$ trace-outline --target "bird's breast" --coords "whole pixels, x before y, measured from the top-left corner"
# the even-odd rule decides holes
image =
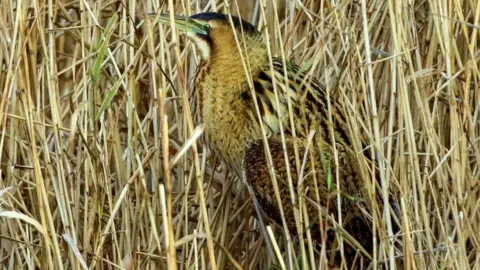
[[[224,162],[228,167],[236,171],[240,171],[241,162],[247,143],[257,137],[258,137],[259,129],[251,119],[248,114],[249,110],[241,97],[241,91],[244,85],[241,79],[233,76],[223,77],[218,74],[210,74],[206,72],[202,74],[198,73],[203,77],[196,79],[196,91],[200,91],[196,106],[199,110],[198,113],[202,115],[198,118],[205,126],[205,131],[203,140],[211,152]]]

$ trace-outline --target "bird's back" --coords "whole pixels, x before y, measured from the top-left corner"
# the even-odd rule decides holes
[[[259,139],[249,142],[244,154],[242,169],[245,173],[245,179],[252,187],[261,207],[277,222],[281,223],[279,202],[284,210],[287,227],[293,232],[298,232],[294,215],[294,208],[299,207],[299,200],[303,201],[308,219],[304,219],[304,229],[309,228],[314,238],[320,241],[320,230],[318,226],[310,226],[310,223],[318,221],[320,213],[326,209],[328,214],[341,215],[344,226],[368,251],[371,247],[371,233],[368,223],[362,216],[358,205],[363,203],[367,193],[359,173],[359,165],[351,143],[351,135],[343,108],[333,98],[334,94],[329,92],[314,78],[310,76],[293,63],[284,63],[279,59],[274,59],[272,68],[258,74],[254,81],[254,88],[262,121],[269,131],[268,144],[269,148],[266,152],[263,140]],[[271,165],[275,170],[276,188],[269,169]],[[278,189],[280,196],[280,203],[275,195],[274,189]],[[296,198],[291,198],[291,186],[293,187]],[[271,164],[265,154],[271,154]],[[314,134],[310,142],[308,138],[310,134]],[[282,124],[283,134],[282,138],[280,125]],[[291,111],[289,108],[288,99],[290,100]],[[329,241],[336,238],[330,236]],[[258,121],[256,116],[252,121]],[[337,201],[337,194],[341,199]],[[292,185],[288,181],[290,177]]]
[[[298,66],[288,61],[284,64],[281,59],[274,58],[272,67],[269,65],[254,78],[254,91],[259,107],[261,116],[264,123],[272,134],[280,134],[280,121],[284,132],[288,136],[293,136],[294,132],[296,137],[305,138],[314,130],[318,138],[322,138],[327,144],[335,140],[339,143],[346,145],[350,144],[347,122],[339,104],[334,102],[333,98],[333,93],[327,93],[325,87],[318,82],[314,77],[308,75],[306,71],[301,70]],[[293,121],[290,121],[290,112],[288,99],[290,99],[291,113]],[[250,111],[255,112],[254,104],[252,100]],[[251,119],[254,121],[259,118]]]

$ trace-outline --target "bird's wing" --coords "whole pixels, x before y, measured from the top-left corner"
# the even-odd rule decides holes
[[[280,133],[280,125],[283,124],[283,129],[286,134],[290,134],[294,131],[290,123],[293,122],[296,134],[299,137],[306,138],[313,129],[325,140],[331,141],[330,133],[335,129],[335,137],[337,141],[340,140],[345,146],[349,144],[346,121],[338,106],[327,92],[324,86],[319,83],[314,77],[310,76],[296,65],[292,63],[288,62],[284,65],[282,60],[274,58],[272,67],[268,66],[253,77],[254,91],[263,123],[269,128],[270,133],[276,134]],[[288,98],[290,98],[292,113],[295,117],[291,122],[289,119],[289,109]],[[331,117],[329,117],[329,105],[330,107]],[[252,109],[255,108],[252,101]],[[254,110],[252,116],[256,115]]]
[[[251,185],[258,201],[264,211],[274,220],[278,223],[282,224],[279,208],[280,208],[274,192],[275,188],[271,179],[270,168],[265,151],[263,140],[256,140],[247,146],[243,160],[243,165],[245,173],[244,176],[249,184]],[[290,189],[287,180],[287,169],[284,157],[284,150],[281,138],[277,136],[270,136],[267,140],[274,170],[275,170],[278,192],[285,195],[280,197],[280,201],[285,214],[286,224],[288,228],[295,228],[295,223],[291,198],[288,194],[290,194]],[[299,175],[294,167],[295,162],[293,154],[288,155],[290,167],[290,174],[292,179],[295,192],[297,188]],[[324,200],[328,197],[328,191],[325,184],[318,185],[320,193],[320,197]],[[291,137],[285,140],[287,152],[293,153],[293,143]],[[300,173],[304,176],[308,175],[312,176],[311,163],[307,162],[308,166]],[[323,182],[324,174],[322,168],[316,168],[316,175]],[[316,196],[313,193],[315,189],[311,185],[309,194],[304,194],[315,201]],[[300,145],[299,148],[300,155],[305,155],[306,151],[301,140],[299,140]],[[317,213],[310,203],[309,211],[314,215]],[[308,186],[313,183],[308,181],[304,183]]]
[[[272,136],[267,139],[269,154],[271,158],[271,164],[268,160],[265,149],[265,145],[262,139],[251,142],[246,148],[243,160],[244,179],[251,188],[250,192],[257,207],[262,209],[269,217],[279,224],[283,224],[279,208],[283,209],[286,227],[292,232],[296,226],[293,201],[290,195],[291,189],[288,180],[287,169],[290,173],[293,189],[295,193],[297,207],[300,199],[304,199],[303,204],[309,219],[306,228],[316,222],[321,215],[318,206],[326,207],[328,213],[335,213],[337,209],[336,194],[340,193],[342,200],[342,215],[345,222],[351,219],[355,220],[361,216],[357,204],[358,198],[363,198],[362,194],[366,194],[363,186],[363,182],[358,179],[355,172],[353,162],[348,155],[339,157],[342,161],[338,163],[340,173],[339,182],[341,186],[337,187],[334,175],[335,169],[332,158],[327,152],[322,154],[316,149],[308,144],[306,139],[297,138],[297,146],[302,164],[298,170],[295,165],[294,143],[292,138],[286,138],[284,142],[279,136]],[[319,239],[319,228],[311,230],[313,238]],[[274,170],[276,182],[276,188],[272,179],[270,167]],[[288,154],[289,170],[287,167],[284,152],[285,148]],[[274,193],[277,188],[280,195],[279,201]],[[302,190],[298,190],[301,182]],[[351,226],[348,221],[345,226]]]
[[[328,213],[336,213],[337,206],[336,194],[340,193],[341,198],[343,225],[349,232],[360,233],[353,238],[358,239],[370,232],[369,225],[364,220],[357,203],[359,198],[365,198],[366,193],[364,183],[357,174],[356,160],[350,151],[351,146],[347,123],[340,107],[335,100],[319,82],[291,62],[284,65],[280,59],[274,59],[273,66],[260,72],[253,78],[255,98],[257,102],[261,120],[270,133],[267,139],[268,152],[262,138],[249,143],[245,150],[243,161],[244,179],[251,187],[254,200],[270,217],[281,225],[285,220],[285,225],[291,232],[296,226],[294,206],[290,194],[292,186],[297,197],[297,206],[300,198],[305,198],[304,203],[309,220],[309,225],[320,217],[319,206],[326,208]],[[325,142],[326,148],[308,145],[307,138],[311,130],[315,130],[317,141]],[[311,230],[312,238],[319,239],[320,230],[314,226],[305,226]],[[332,133],[337,144],[336,159],[333,158],[333,149],[329,147],[332,143]],[[297,169],[294,151],[298,150],[301,166]],[[289,117],[288,98],[289,99],[293,116],[293,129]],[[285,215],[283,222],[280,214],[280,203]],[[283,139],[279,134],[281,124],[285,135]],[[271,171],[275,172],[276,188],[271,175]],[[294,127],[297,139],[291,137]],[[287,170],[290,174],[292,185],[288,181]],[[275,196],[275,189],[278,189],[279,197]],[[257,115],[252,106],[252,115]],[[287,157],[289,166],[287,167],[285,157]],[[268,155],[272,157],[268,163]],[[253,100],[250,96],[246,100]],[[297,190],[301,186],[303,190]]]

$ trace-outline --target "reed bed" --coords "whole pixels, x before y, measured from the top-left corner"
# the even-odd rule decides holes
[[[364,268],[447,269],[480,269],[480,201],[480,105],[480,2],[471,0],[419,1],[368,0],[348,1],[299,0],[291,1],[251,0],[247,1],[157,1],[90,1],[14,1],[0,0],[0,170],[0,264],[3,269],[323,269],[330,267],[325,250],[317,247],[312,239],[286,241],[283,227],[268,223],[269,246],[261,231],[247,191],[199,142],[203,126],[194,126],[187,101],[199,56],[191,43],[166,26],[160,26],[149,13],[192,14],[207,10],[233,13],[258,26],[269,39],[271,54],[293,60],[320,80],[346,109],[353,133],[369,137],[377,168],[365,167],[362,178],[371,195],[366,199],[375,209],[364,214],[372,219],[375,245],[371,261]],[[378,201],[394,202],[392,209]],[[366,164],[364,155],[358,155],[359,162]],[[348,243],[348,236],[338,235]]]

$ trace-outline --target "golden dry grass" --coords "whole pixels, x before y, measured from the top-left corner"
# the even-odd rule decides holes
[[[356,1],[258,1],[180,1],[174,6],[172,1],[3,1],[0,10],[0,178],[0,262],[3,269],[154,269],[307,269],[326,268],[325,250],[313,250],[311,241],[287,242],[279,226],[268,227],[276,256],[270,256],[257,224],[248,194],[241,183],[219,167],[214,157],[205,156],[202,145],[194,143],[203,129],[193,126],[187,104],[191,78],[195,70],[197,55],[191,44],[154,21],[139,21],[147,13],[171,12],[192,14],[205,10],[229,11],[257,24],[270,38],[271,54],[284,56],[307,68],[332,91],[338,92],[356,133],[368,135],[377,154],[378,171],[365,168],[364,178],[371,195],[368,199],[377,209],[371,213],[377,242],[370,267],[394,267],[394,258],[401,260],[406,269],[480,269],[479,233],[480,97],[480,2],[471,0],[425,1],[362,0]],[[376,197],[397,202],[402,231],[395,234],[388,221],[394,222],[394,214],[377,204]]]

